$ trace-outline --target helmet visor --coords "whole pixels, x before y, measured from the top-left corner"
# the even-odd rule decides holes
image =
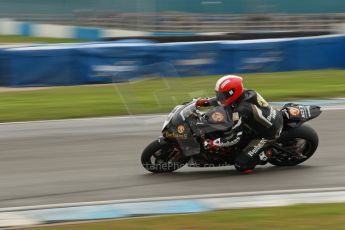
[[[222,92],[216,91],[216,97],[219,102],[223,102],[230,98],[234,95],[234,90],[229,90],[231,91]]]

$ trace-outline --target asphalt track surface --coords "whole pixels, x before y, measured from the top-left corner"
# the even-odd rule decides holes
[[[0,208],[20,206],[109,200],[151,197],[173,196],[269,190],[337,187],[345,186],[345,121],[345,110],[326,111],[318,118],[308,123],[318,131],[320,138],[320,144],[315,156],[300,166],[283,168],[271,166],[259,166],[254,174],[246,175],[239,174],[232,166],[209,169],[185,167],[171,174],[152,174],[144,170],[139,162],[142,149],[159,135],[163,117],[115,118],[84,119],[57,121],[0,124]]]

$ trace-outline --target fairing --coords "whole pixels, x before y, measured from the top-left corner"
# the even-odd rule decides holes
[[[200,153],[200,142],[196,139],[200,136],[201,132],[207,136],[210,134],[224,132],[231,129],[233,123],[226,112],[221,106],[215,107],[205,112],[201,121],[197,120],[195,116],[191,116],[196,112],[195,102],[191,102],[180,106],[175,107],[173,111],[169,115],[164,125],[162,130],[163,136],[167,141],[175,141],[186,156],[196,155]]]
[[[291,103],[289,103],[284,105],[281,111],[282,111],[284,118],[285,124],[290,127],[297,127],[308,121],[317,117],[322,113],[321,109],[319,106],[311,105],[303,105]]]

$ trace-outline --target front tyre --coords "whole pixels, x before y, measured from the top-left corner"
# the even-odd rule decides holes
[[[141,158],[141,162],[144,168],[149,171],[155,173],[159,173],[172,172],[184,166],[188,162],[188,158],[183,155],[180,149],[165,142],[160,143],[159,140],[155,140],[145,148],[142,154]]]
[[[307,125],[303,125],[297,128],[292,128],[282,133],[282,134],[277,143],[280,147],[280,148],[284,149],[288,151],[293,154],[289,154],[276,148],[273,148],[274,152],[275,153],[273,157],[269,159],[269,163],[276,166],[294,166],[300,164],[310,158],[315,152],[318,146],[319,139],[317,134],[314,129]]]

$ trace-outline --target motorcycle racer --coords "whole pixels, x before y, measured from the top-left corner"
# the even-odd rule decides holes
[[[260,94],[253,90],[244,89],[243,84],[243,80],[241,77],[233,75],[228,75],[219,79],[216,84],[215,89],[216,97],[208,99],[199,99],[195,102],[197,107],[214,106],[221,105],[232,119],[235,125],[232,128],[224,137],[213,140],[206,140],[204,144],[204,148],[219,148],[232,146],[240,142],[242,137],[244,127],[248,128],[255,133],[257,139],[252,140],[243,150],[235,160],[235,166],[237,170],[244,172],[252,172],[256,165],[263,161],[267,158],[263,151],[264,151],[269,140],[273,140],[279,138],[281,132],[283,127],[283,116],[281,112],[272,107],[262,98]]]

